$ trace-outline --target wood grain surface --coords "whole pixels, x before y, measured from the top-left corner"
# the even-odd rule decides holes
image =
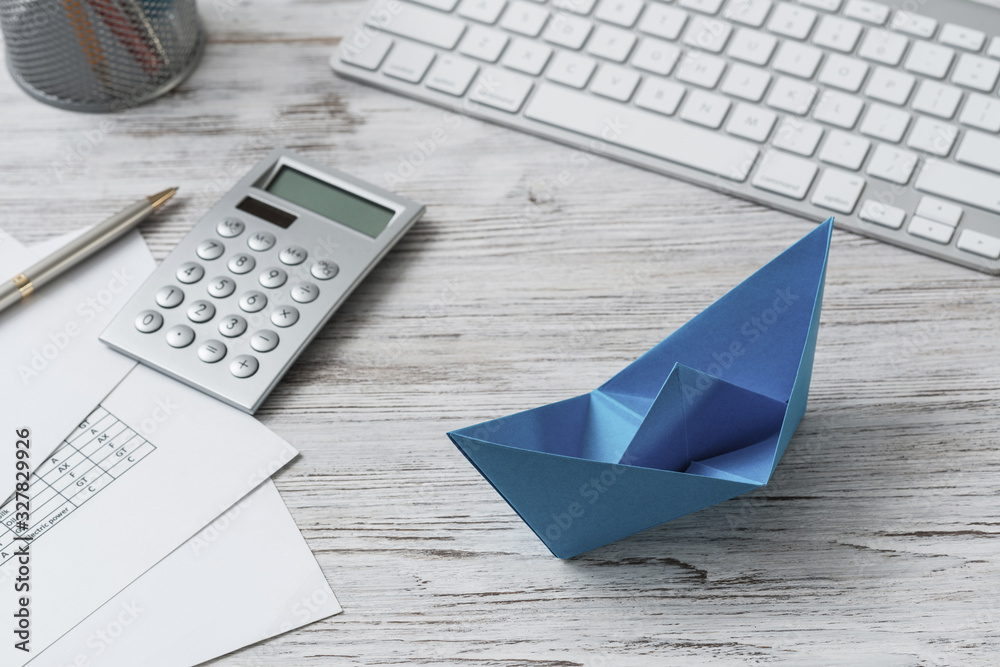
[[[220,658],[213,666],[428,665],[592,667],[731,664],[860,665],[996,665],[1000,638],[1000,347],[1000,283],[997,279],[840,231],[834,237],[808,411],[770,485],[567,562],[556,559],[447,440],[446,431],[591,390],[807,232],[811,223],[759,206],[468,118],[448,118],[441,110],[337,78],[326,62],[363,2],[205,0],[200,6],[210,35],[204,62],[177,91],[152,104],[114,115],[77,114],[41,106],[0,75],[0,207],[3,226],[28,244],[98,221],[141,195],[179,184],[179,202],[144,226],[143,235],[161,259],[219,196],[273,146],[282,144],[427,204],[427,214],[349,300],[259,412],[257,417],[303,452],[275,481],[345,609],[345,614]]]

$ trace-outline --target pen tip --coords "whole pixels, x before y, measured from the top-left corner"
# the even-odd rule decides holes
[[[154,210],[158,210],[164,204],[177,192],[178,188],[176,187],[172,187],[148,197],[147,198]]]

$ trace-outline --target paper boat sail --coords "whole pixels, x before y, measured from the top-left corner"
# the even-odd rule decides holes
[[[568,558],[765,485],[769,479],[804,414],[813,361],[833,221],[832,217],[597,389],[577,397],[450,432],[450,439],[557,557]]]

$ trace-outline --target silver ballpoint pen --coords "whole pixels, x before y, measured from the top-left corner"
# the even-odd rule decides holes
[[[30,296],[33,292],[118,238],[161,208],[178,190],[174,187],[144,198],[102,222],[8,281],[0,284],[0,312]]]

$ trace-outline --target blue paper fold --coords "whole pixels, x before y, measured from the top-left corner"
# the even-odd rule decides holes
[[[829,219],[594,391],[555,403],[450,432],[450,439],[557,557],[568,558],[759,487],[767,483],[804,414],[812,368],[833,220]]]

